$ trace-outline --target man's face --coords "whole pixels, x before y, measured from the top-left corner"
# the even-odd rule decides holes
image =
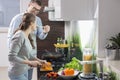
[[[40,12],[41,6],[40,7],[37,3],[33,2],[35,3],[31,2],[29,5],[29,6],[27,10],[28,12],[33,14],[36,15]]]

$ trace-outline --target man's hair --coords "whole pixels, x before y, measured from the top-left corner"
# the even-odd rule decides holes
[[[42,5],[41,0],[31,0],[31,2],[35,2],[36,3],[40,6]]]

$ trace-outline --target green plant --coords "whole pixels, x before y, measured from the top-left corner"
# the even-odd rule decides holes
[[[112,71],[109,73],[110,78],[108,79],[111,80],[117,80],[116,75],[116,73]]]
[[[73,57],[70,62],[66,63],[63,68],[62,66],[59,70],[64,70],[66,68],[70,68],[81,71],[82,69],[82,65],[80,64],[80,60],[75,57]]]
[[[105,47],[105,48],[110,49],[120,49],[120,33],[119,33],[114,36],[110,36],[112,37],[108,39],[108,42],[106,46]]]

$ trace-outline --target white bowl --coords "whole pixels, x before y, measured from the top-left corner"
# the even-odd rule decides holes
[[[66,80],[70,79],[68,80],[72,79],[78,75],[79,71],[75,70],[74,73],[74,75],[72,76],[66,76],[62,74],[62,71],[60,71],[59,70],[58,75],[64,79],[68,79]]]

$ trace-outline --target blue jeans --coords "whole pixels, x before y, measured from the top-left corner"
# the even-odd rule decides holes
[[[13,75],[15,76],[11,75],[13,76],[9,75],[10,80],[28,80],[28,71],[20,75],[17,76]]]
[[[33,68],[30,68],[28,71],[28,80],[32,80]]]

